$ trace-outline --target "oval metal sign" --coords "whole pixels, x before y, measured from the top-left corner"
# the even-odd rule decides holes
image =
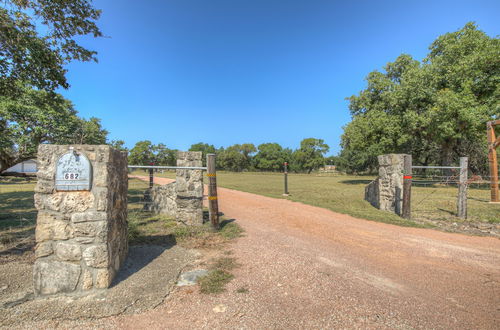
[[[92,168],[89,160],[85,155],[74,151],[70,151],[59,158],[57,162],[55,186],[57,191],[73,191],[90,190],[92,182]]]

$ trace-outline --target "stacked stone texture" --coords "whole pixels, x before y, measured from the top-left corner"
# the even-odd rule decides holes
[[[153,212],[157,214],[164,214],[175,218],[177,214],[176,195],[176,182],[172,182],[172,183],[164,185],[157,185],[150,189],[145,192],[145,201],[144,210],[147,211]]]
[[[365,200],[369,201],[374,206],[382,210],[389,211],[401,215],[402,209],[403,174],[404,166],[404,154],[388,154],[378,156],[379,170],[379,177],[366,186],[365,191]]]
[[[203,174],[201,170],[178,169],[176,172],[176,181],[170,184],[159,186],[155,186],[151,189],[147,190],[145,194],[146,203],[144,208],[146,210],[175,217],[177,222],[192,226],[203,225],[203,206],[202,202],[203,198]],[[185,152],[179,151],[177,157],[177,166],[188,167],[202,167],[202,152]]]
[[[35,263],[33,272],[35,293],[39,295],[45,295],[61,293],[74,293],[109,287],[114,277],[125,260],[128,251],[127,230],[127,192],[128,186],[126,154],[113,149],[108,146],[73,145],[74,150],[85,155],[90,161],[93,171],[92,187],[90,191],[55,191],[56,164],[59,157],[68,152],[70,145],[40,145],[38,151],[38,181],[35,191],[35,205],[38,210],[36,233]]]

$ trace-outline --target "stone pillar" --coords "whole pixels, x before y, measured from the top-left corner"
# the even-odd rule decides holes
[[[391,211],[401,216],[402,208],[403,176],[404,162],[404,154],[387,154],[378,156],[379,168],[379,208],[382,210]]]
[[[127,199],[128,179],[126,154],[105,145],[94,146],[90,145],[42,145],[38,149],[38,181],[35,191],[35,205],[38,211],[36,230],[35,264],[33,269],[34,287],[36,295],[46,295],[62,293],[74,293],[96,289],[108,288],[126,257],[128,249],[127,231]],[[88,159],[90,174],[89,181],[73,184],[69,173],[77,173],[79,168],[71,162],[71,152],[80,160]],[[62,172],[68,180],[60,180]]]
[[[192,170],[178,169],[176,172],[176,201],[177,207],[176,216],[176,220],[187,225],[203,225],[203,206],[202,202],[203,196],[203,175],[201,170]],[[177,157],[177,166],[189,166],[202,167],[202,152],[185,152],[179,151]]]

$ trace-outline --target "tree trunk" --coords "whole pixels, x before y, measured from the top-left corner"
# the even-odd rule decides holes
[[[452,166],[453,158],[453,150],[451,146],[451,143],[447,143],[443,145],[442,152],[442,158],[441,165],[444,166]],[[447,176],[452,176],[454,172],[450,169],[446,169],[442,172]]]

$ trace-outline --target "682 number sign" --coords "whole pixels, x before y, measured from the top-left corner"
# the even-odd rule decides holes
[[[65,173],[64,175],[64,179],[69,180],[78,180],[79,176],[79,174],[77,173]]]

